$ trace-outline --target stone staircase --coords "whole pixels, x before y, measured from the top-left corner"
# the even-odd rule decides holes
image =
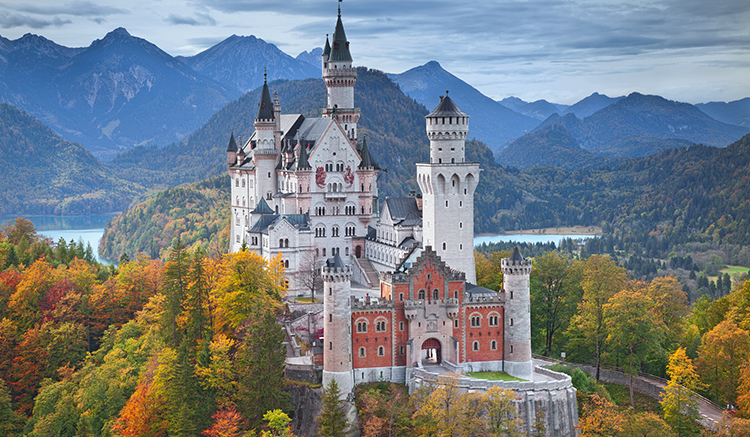
[[[372,266],[369,259],[363,258],[359,258],[358,260],[370,283],[370,288],[375,289],[379,289],[380,285],[378,273]]]

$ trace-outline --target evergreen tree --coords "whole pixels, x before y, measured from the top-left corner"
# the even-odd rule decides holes
[[[166,299],[165,308],[163,315],[163,325],[166,336],[167,342],[175,348],[181,343],[181,337],[178,325],[178,319],[183,310],[183,302],[185,298],[188,281],[189,257],[178,237],[170,252],[168,263],[165,264],[165,276],[166,280],[165,295]]]
[[[319,427],[317,432],[324,437],[342,437],[346,435],[346,431],[350,425],[346,417],[346,413],[344,410],[345,402],[340,399],[341,395],[340,389],[335,379],[332,379],[328,384],[324,390],[322,401],[323,407],[318,420]]]
[[[238,377],[238,385],[236,403],[241,413],[250,423],[250,428],[256,428],[260,426],[263,416],[267,411],[277,409],[289,411],[288,394],[284,389],[284,366],[286,358],[286,348],[283,343],[285,336],[272,309],[257,305],[251,315],[244,338],[236,354],[235,366]]]

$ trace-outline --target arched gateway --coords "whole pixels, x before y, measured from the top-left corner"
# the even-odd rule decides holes
[[[442,356],[441,343],[436,338],[431,338],[424,341],[421,348],[423,352],[422,355],[422,359],[431,364],[440,364],[442,361]]]

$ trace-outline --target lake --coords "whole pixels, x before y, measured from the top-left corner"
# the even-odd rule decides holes
[[[25,217],[33,223],[38,233],[50,238],[56,242],[62,237],[68,242],[73,239],[76,243],[81,239],[85,248],[87,244],[90,244],[99,262],[109,264],[109,262],[101,258],[98,254],[98,248],[99,242],[104,232],[104,227],[111,217],[118,214],[102,214],[98,215],[74,216],[27,216]],[[4,217],[0,217],[0,224],[4,224],[7,222],[16,218],[16,216]]]
[[[558,246],[563,239],[570,238],[574,240],[577,239],[589,239],[598,235],[568,234],[514,234],[512,235],[494,235],[475,237],[474,242],[475,246],[478,246],[484,243],[507,242],[532,243],[532,244],[553,242]]]

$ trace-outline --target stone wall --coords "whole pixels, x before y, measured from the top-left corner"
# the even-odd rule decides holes
[[[662,386],[658,383],[641,378],[633,378],[633,390],[644,394],[657,400],[661,400],[660,396],[663,390]],[[630,376],[622,372],[601,368],[600,371],[600,379],[605,382],[617,384],[630,387]],[[561,363],[564,365],[581,369],[593,378],[596,378],[596,367],[588,365],[584,365],[568,363]]]

